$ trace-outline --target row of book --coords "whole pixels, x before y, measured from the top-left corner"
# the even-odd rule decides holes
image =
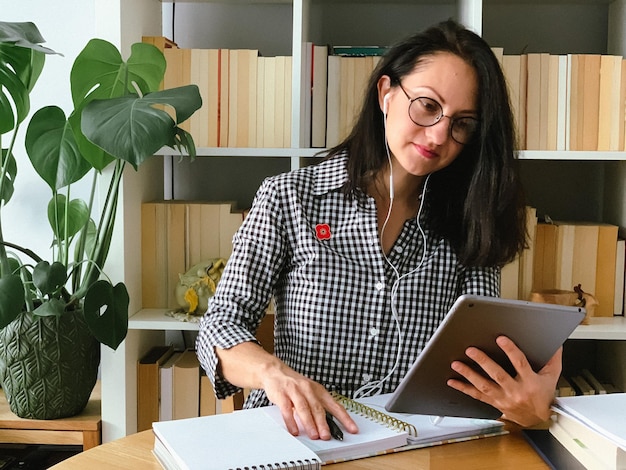
[[[557,55],[545,53],[531,53],[519,55],[504,55],[502,48],[494,48],[507,80],[519,137],[520,148],[530,150],[618,151],[625,150],[624,102],[626,95],[626,62],[622,56],[593,54],[577,54]]]
[[[292,56],[263,57],[256,49],[183,49],[167,46],[163,50],[167,63],[163,86],[169,88],[196,83],[203,99],[203,107],[181,126],[193,134],[196,145],[200,147],[232,147],[291,148],[292,120]],[[304,72],[301,77],[302,94],[302,146],[320,148],[335,145],[348,134],[361,103],[366,80],[376,64],[379,56],[349,56],[345,50],[340,55],[330,54],[328,46],[319,46],[309,42],[303,45]]]
[[[522,255],[502,269],[501,296],[508,298],[532,300],[534,294],[541,293],[574,292],[574,288],[580,285],[580,289],[588,295],[587,311],[593,316],[607,317],[624,314],[625,296],[625,275],[626,241],[619,236],[619,227],[609,224],[590,222],[551,221],[538,223],[535,208],[527,207],[528,230],[530,235],[528,247]]]
[[[150,429],[153,422],[189,418],[233,411],[235,404],[232,400],[216,400],[212,385],[200,366],[195,351],[191,349],[177,351],[171,346],[160,345],[152,348],[137,362],[137,425],[138,431]]]
[[[611,383],[601,381],[588,369],[582,369],[581,371],[568,375],[570,376],[561,375],[558,381],[555,396],[561,397],[583,395],[601,395],[609,393],[613,393],[622,392]]]
[[[625,151],[625,134],[626,62],[621,56],[592,54],[566,54],[530,53],[518,55],[505,55],[502,48],[494,47],[508,84],[521,149],[548,150]],[[175,44],[162,41],[167,64],[164,86],[168,88],[194,83],[199,87],[204,105],[183,127],[190,131],[199,147],[290,147],[292,130],[292,56],[264,57],[255,49],[179,49]],[[303,95],[301,101],[301,146],[317,148],[331,147],[347,136],[359,111],[367,79],[386,47],[332,47],[306,42],[302,46],[303,71],[300,78]]]
[[[168,47],[163,50],[167,63],[163,84],[166,89],[191,84],[198,86],[203,102],[202,108],[180,127],[192,133],[197,147],[291,147],[292,56],[260,57],[258,50],[236,49],[182,49],[175,47]]]
[[[163,308],[176,309],[180,307],[175,292],[180,276],[197,264],[212,259],[228,259],[232,249],[232,237],[243,221],[244,213],[234,211],[231,203],[208,203],[177,201],[156,201],[142,203],[141,220],[142,304],[144,308]]]

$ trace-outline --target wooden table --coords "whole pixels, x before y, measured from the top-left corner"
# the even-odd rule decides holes
[[[373,470],[388,469],[401,470],[405,469],[446,470],[457,467],[466,470],[480,470],[491,469],[524,470],[545,469],[549,468],[526,441],[517,428],[511,428],[511,434],[432,447],[329,465],[327,470]],[[49,470],[98,470],[103,469],[136,470],[163,470],[151,452],[154,444],[154,435],[150,429],[102,445],[72,457],[54,466]]]
[[[98,382],[85,409],[80,415],[68,418],[49,420],[25,419],[17,416],[11,412],[3,391],[0,389],[0,443],[29,444],[81,445],[85,451],[101,444],[101,404],[100,385]]]

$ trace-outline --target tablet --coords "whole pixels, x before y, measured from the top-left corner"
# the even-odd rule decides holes
[[[439,416],[450,416],[494,419],[502,415],[499,410],[450,387],[446,383],[449,378],[465,379],[451,369],[450,364],[457,359],[471,365],[472,361],[464,353],[469,346],[475,346],[486,353],[512,375],[516,375],[513,366],[495,341],[498,336],[504,335],[510,338],[526,355],[534,371],[541,369],[585,317],[585,308],[462,294],[457,300],[424,348],[385,406],[388,411]]]

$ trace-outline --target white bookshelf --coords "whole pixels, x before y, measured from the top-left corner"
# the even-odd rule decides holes
[[[242,47],[267,49],[266,55],[288,54],[293,56],[292,142],[290,149],[230,149],[198,148],[199,159],[218,162],[226,158],[243,158],[255,162],[278,158],[286,169],[296,168],[320,150],[301,146],[301,99],[300,76],[303,70],[301,48],[302,41],[341,44],[389,44],[403,36],[438,21],[454,17],[485,37],[503,30],[520,44],[527,40],[541,40],[547,47],[565,42],[605,43],[608,35],[611,49],[602,51],[623,54],[626,50],[624,0],[571,1],[563,0],[550,4],[537,0],[450,0],[442,2],[435,0],[237,0],[176,2],[176,19],[186,18],[184,26],[178,25],[175,39],[181,47]],[[136,361],[151,346],[164,341],[168,332],[197,330],[197,324],[182,322],[165,316],[165,309],[141,309],[140,202],[163,197],[165,183],[194,185],[189,181],[178,181],[167,173],[162,157],[156,157],[155,161],[136,173],[129,171],[125,177],[120,215],[111,256],[116,277],[127,284],[132,299],[128,338],[115,353],[103,347],[101,372],[102,390],[103,442],[136,432]],[[70,31],[93,26],[93,36],[103,37],[120,46],[126,55],[131,43],[140,41],[142,36],[169,35],[173,2],[148,0],[83,0],[91,5],[82,19],[67,15],[63,30]],[[520,153],[521,165],[545,165],[550,169],[555,162],[574,173],[591,169],[596,176],[592,194],[600,199],[599,207],[592,207],[595,214],[604,221],[626,227],[626,154],[619,152],[525,152]],[[625,387],[626,351],[626,324],[623,318],[598,319],[576,329],[571,338],[574,348],[579,340],[611,345],[609,366]],[[73,0],[60,0],[53,5],[43,0],[29,2],[30,18],[18,18],[44,24],[53,11],[76,10]],[[65,53],[67,62],[72,60],[73,48],[58,47],[44,31],[50,46]],[[559,22],[551,21],[549,15],[559,13]],[[596,24],[606,22],[598,36]],[[585,27],[585,21],[594,21],[592,27]],[[67,80],[62,70],[58,80]],[[233,22],[233,27],[218,27]],[[209,8],[209,18],[202,10]],[[519,21],[522,32],[516,32]],[[543,31],[535,33],[535,25]],[[201,42],[185,44],[187,40]]]

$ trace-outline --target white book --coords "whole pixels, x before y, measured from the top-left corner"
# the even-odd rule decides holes
[[[569,101],[568,94],[569,90],[568,69],[568,55],[560,55],[558,58],[558,73],[557,96],[557,143],[556,150],[566,150],[567,146],[569,122],[568,118],[569,108]]]
[[[161,367],[159,372],[160,374],[160,385],[161,391],[159,407],[159,421],[165,421],[170,420],[174,417],[172,416],[173,406],[173,365],[178,360],[182,353],[180,352],[175,352]]]
[[[582,463],[588,468],[604,468],[614,470],[626,468],[626,451],[613,442],[574,418],[561,414],[557,414],[554,421],[549,428],[550,433]]]
[[[166,470],[221,470],[231,468],[252,468],[321,469],[321,463],[316,454],[289,433],[260,408],[217,415],[153,423],[155,438],[153,453]]]

